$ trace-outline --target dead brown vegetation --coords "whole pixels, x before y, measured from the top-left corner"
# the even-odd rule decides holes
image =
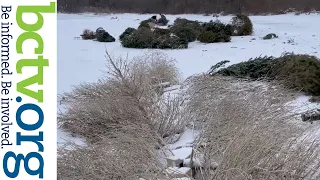
[[[222,12],[235,14],[244,12],[249,13],[285,13],[289,9],[300,11],[320,10],[320,2],[317,0],[307,0],[303,1],[299,0],[279,0],[275,1],[267,0],[223,0],[199,0],[201,1],[193,0],[177,0],[173,1],[165,0],[138,0],[134,1],[128,0],[79,0],[58,0],[58,10],[61,12],[70,12],[68,13],[80,12],[113,13],[165,13],[170,14],[193,13],[218,13]]]
[[[65,95],[65,99],[68,106],[67,111],[60,115],[59,121],[64,129],[83,136],[89,145],[84,147],[73,145],[58,150],[58,180],[111,180],[122,179],[126,180],[152,179],[164,179],[169,178],[163,173],[165,168],[160,158],[161,154],[166,152],[163,145],[175,135],[183,131],[188,122],[192,121],[195,129],[203,131],[194,148],[197,155],[204,155],[195,178],[203,180],[218,179],[252,180],[259,179],[281,180],[312,179],[320,179],[319,139],[305,126],[297,126],[295,122],[295,115],[289,114],[290,108],[284,104],[293,99],[294,94],[277,84],[254,81],[238,80],[231,77],[200,75],[192,77],[184,84],[188,86],[186,104],[183,110],[180,106],[183,100],[179,98],[166,99],[158,85],[179,82],[179,74],[174,66],[173,61],[165,55],[156,51],[152,51],[144,55],[136,57],[130,62],[122,58],[116,59],[107,53],[107,76],[97,83],[84,85],[76,87],[74,91]]]
[[[103,140],[96,144],[85,147],[71,144],[58,150],[58,180],[116,180],[120,179],[127,180],[137,180],[141,178],[151,179],[155,177],[162,177],[161,173],[164,166],[159,160],[159,156],[156,151],[149,147],[153,137],[151,135],[149,140],[141,138],[137,138],[129,134],[119,133],[117,137]],[[130,128],[135,131],[139,130],[145,132],[145,129]]]
[[[141,178],[150,179],[163,176],[162,171],[164,167],[160,160],[160,155],[167,152],[165,149],[166,140],[171,140],[170,137],[182,132],[187,122],[184,118],[180,108],[181,100],[178,98],[166,98],[162,96],[163,93],[157,85],[164,83],[174,84],[179,82],[179,74],[173,63],[175,61],[169,58],[164,54],[153,51],[134,58],[130,61],[122,58],[113,58],[110,54],[106,53],[107,63],[107,75],[96,83],[90,83],[81,85],[74,88],[72,92],[64,94],[64,102],[67,109],[59,115],[58,120],[61,127],[67,131],[82,136],[87,141],[87,146],[79,146],[72,144],[71,146],[59,148],[58,169],[58,177],[62,180],[94,180],[101,179],[105,180],[128,179],[137,179]]]
[[[196,109],[191,117],[203,131],[195,148],[198,153],[203,155],[202,162],[202,168],[199,169],[195,179],[207,180],[214,179],[236,179],[234,180],[255,179],[319,179],[319,172],[320,160],[316,155],[319,151],[320,141],[311,133],[304,135],[301,134],[307,130],[292,123],[294,116],[288,113],[288,106],[284,106],[292,98],[292,94],[281,87],[277,85],[272,85],[260,82],[250,82],[235,80],[237,79],[215,76],[211,77],[205,76],[198,76],[190,80],[195,85],[189,90],[192,95],[189,104],[190,109]]]
[[[113,131],[127,131],[122,129],[124,125],[129,126],[139,124],[148,126],[161,135],[166,134],[173,134],[166,131],[175,126],[169,126],[165,129],[162,121],[159,119],[162,114],[163,108],[170,108],[168,103],[162,97],[157,85],[164,83],[173,84],[179,82],[179,74],[173,63],[173,60],[161,53],[157,52],[149,52],[142,56],[136,57],[130,62],[121,58],[115,60],[107,53],[108,65],[107,76],[96,83],[84,84],[75,87],[71,93],[64,94],[64,98],[68,107],[67,111],[59,115],[59,121],[63,128],[69,131],[82,136],[91,142],[98,142],[102,137],[113,136]],[[133,131],[132,136],[137,132]]]

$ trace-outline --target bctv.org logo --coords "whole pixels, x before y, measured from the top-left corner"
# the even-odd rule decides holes
[[[40,179],[44,179],[44,170],[45,160],[42,154],[45,150],[44,143],[43,141],[45,132],[39,130],[42,126],[46,118],[45,114],[40,106],[40,105],[44,105],[44,91],[40,86],[44,84],[44,68],[49,66],[49,60],[44,58],[44,49],[45,45],[51,42],[45,42],[41,35],[37,32],[43,27],[45,20],[42,13],[56,13],[56,6],[55,2],[51,2],[49,6],[18,6],[16,10],[16,25],[24,32],[19,35],[14,35],[17,37],[16,46],[16,54],[22,57],[25,54],[23,49],[30,40],[37,42],[37,46],[34,50],[33,54],[34,54],[33,58],[28,57],[19,59],[16,64],[16,75],[11,76],[12,79],[15,76],[24,76],[24,70],[30,68],[37,69],[32,76],[24,78],[16,84],[16,90],[22,96],[15,97],[16,101],[19,106],[13,116],[19,129],[16,133],[16,145],[14,149],[18,149],[20,150],[32,143],[36,144],[37,149],[21,154],[22,153],[17,154],[13,151],[9,151],[4,154],[3,161],[3,170],[6,176],[10,178],[15,178],[19,176],[22,170],[31,176],[36,176]],[[33,24],[26,23],[22,18],[24,14],[29,14],[32,13],[37,16],[37,21]],[[26,111],[32,111],[37,114],[37,116],[31,117],[21,116]],[[31,166],[30,161],[31,159],[35,159],[39,162],[37,168]],[[24,102],[25,97],[33,98],[38,104],[32,103]],[[39,90],[35,91],[27,88],[32,85],[39,86]],[[4,10],[8,13],[14,10],[14,8],[10,6]],[[24,134],[25,131],[28,131],[28,135]],[[36,122],[31,125],[30,122]],[[4,12],[3,7],[1,12]]]

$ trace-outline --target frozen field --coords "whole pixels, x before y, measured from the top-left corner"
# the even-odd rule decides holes
[[[190,43],[188,49],[180,50],[161,50],[177,61],[177,66],[185,78],[196,73],[206,72],[213,64],[223,60],[228,60],[232,63],[236,63],[247,60],[253,57],[264,55],[280,56],[284,52],[291,52],[309,54],[320,57],[320,15],[315,14],[298,16],[291,14],[286,15],[268,16],[250,16],[254,26],[254,35],[245,37],[232,37],[232,42],[228,43],[204,44],[197,42]],[[84,82],[93,82],[102,76],[105,62],[104,53],[106,49],[116,57],[123,56],[127,56],[131,57],[142,54],[145,50],[122,48],[118,39],[119,35],[128,27],[138,27],[140,21],[145,20],[152,15],[123,14],[101,15],[89,15],[91,14],[82,15],[58,14],[58,92],[59,94],[70,90],[72,86]],[[76,39],[82,32],[86,28],[94,30],[101,26],[118,40],[113,43],[104,43],[88,40],[87,41]],[[206,21],[215,20],[216,18],[210,16],[194,15],[168,15],[167,17],[171,24],[178,17],[186,18],[192,20]],[[274,33],[278,35],[279,39],[266,40],[262,40],[262,37],[269,33]],[[231,16],[224,16],[217,18],[223,22],[230,22]],[[58,131],[58,141],[62,142],[62,138],[67,138],[65,133]],[[112,17],[117,17],[117,19],[112,19]]]

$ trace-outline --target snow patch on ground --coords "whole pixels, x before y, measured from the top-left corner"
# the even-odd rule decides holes
[[[171,144],[169,145],[170,149],[174,150],[179,149],[186,147],[187,147],[187,148],[192,146],[196,138],[199,133],[198,131],[195,131],[191,129],[187,129],[181,136],[179,140],[173,144]]]
[[[299,95],[294,101],[290,102],[289,103],[292,108],[293,108],[292,111],[294,113],[302,113],[306,111],[317,109],[320,109],[320,103],[312,102],[308,101],[310,100],[310,96],[303,95]]]
[[[192,152],[192,147],[183,147],[183,148],[172,150],[173,153],[176,158],[184,160],[184,159],[189,158],[190,158],[190,156]]]
[[[78,145],[82,146],[86,145],[86,144],[82,138],[71,135],[71,134],[60,129],[58,129],[57,132],[58,138],[57,136],[58,140],[58,147],[60,147],[64,145],[69,142],[72,142]]]
[[[291,113],[293,114],[297,114],[300,115],[296,117],[297,121],[295,122],[293,122],[299,126],[301,126],[305,127],[305,130],[301,138],[301,140],[307,140],[311,142],[320,137],[320,121],[316,121],[312,122],[312,124],[309,122],[302,122],[302,120],[300,114],[305,112],[308,111],[319,109],[320,109],[320,103],[314,102],[309,102],[310,96],[300,95],[293,101],[288,103],[289,105],[292,109]]]
[[[193,145],[195,141],[199,134],[199,131],[195,131],[191,129],[186,129],[186,131],[181,135],[180,139],[176,142],[168,145],[170,150],[172,151],[173,155],[168,157],[168,158],[173,159],[180,159],[184,161],[187,159],[191,159],[190,158],[192,151]]]

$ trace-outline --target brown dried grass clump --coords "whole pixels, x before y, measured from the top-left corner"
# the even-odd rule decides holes
[[[159,156],[156,151],[149,147],[150,143],[142,139],[138,139],[128,134],[119,133],[116,138],[105,139],[96,144],[85,147],[78,146],[72,144],[66,147],[62,148],[58,151],[58,179],[63,180],[139,180],[139,178],[152,179],[156,177],[165,177],[162,173],[164,167],[159,160]],[[144,129],[134,129],[136,130],[145,131]]]
[[[201,168],[197,170],[196,178],[205,180],[216,179],[233,179],[237,180],[248,179],[252,180],[257,179],[308,179],[319,178],[319,173],[316,174],[320,164],[320,159],[315,156],[319,151],[320,141],[310,135],[307,139],[300,136],[305,129],[293,123],[294,117],[288,113],[286,103],[292,99],[292,94],[280,86],[256,81],[241,81],[233,78],[216,76],[210,77],[205,75],[194,77],[191,81],[193,85],[189,92],[192,95],[189,102],[189,108],[193,113],[192,118],[203,131],[194,150],[203,156]]]
[[[174,61],[163,54],[158,52],[153,52],[134,58],[130,63],[120,58],[115,60],[108,54],[108,66],[107,76],[96,83],[85,84],[75,87],[71,93],[64,94],[68,108],[64,113],[60,114],[59,121],[62,127],[68,131],[81,135],[91,142],[95,142],[107,136],[112,136],[114,131],[121,131],[123,125],[127,125],[146,124],[157,133],[156,129],[160,123],[158,117],[153,116],[165,107],[158,105],[166,103],[159,93],[157,85],[167,82],[173,84],[179,82],[179,73],[174,65]],[[166,132],[158,132],[163,135]]]
[[[164,138],[168,139],[178,133],[182,132],[187,122],[181,114],[180,99],[176,98],[164,98],[157,85],[164,83],[174,84],[179,82],[179,73],[174,65],[174,61],[163,54],[158,52],[150,52],[140,56],[136,57],[130,62],[122,58],[114,59],[110,54],[106,53],[107,63],[107,75],[96,83],[83,84],[75,87],[71,93],[64,94],[65,104],[67,109],[59,115],[58,120],[60,127],[69,132],[82,136],[87,141],[87,146],[74,146],[61,148],[59,151],[58,166],[58,177],[62,180],[93,180],[100,179],[111,180],[116,179],[133,180],[141,178],[150,179],[163,176],[163,165],[160,161],[160,155],[166,152]]]
[[[96,38],[96,33],[95,32],[88,29],[85,29],[82,34],[82,36],[81,34],[82,39],[87,40],[91,40]]]

